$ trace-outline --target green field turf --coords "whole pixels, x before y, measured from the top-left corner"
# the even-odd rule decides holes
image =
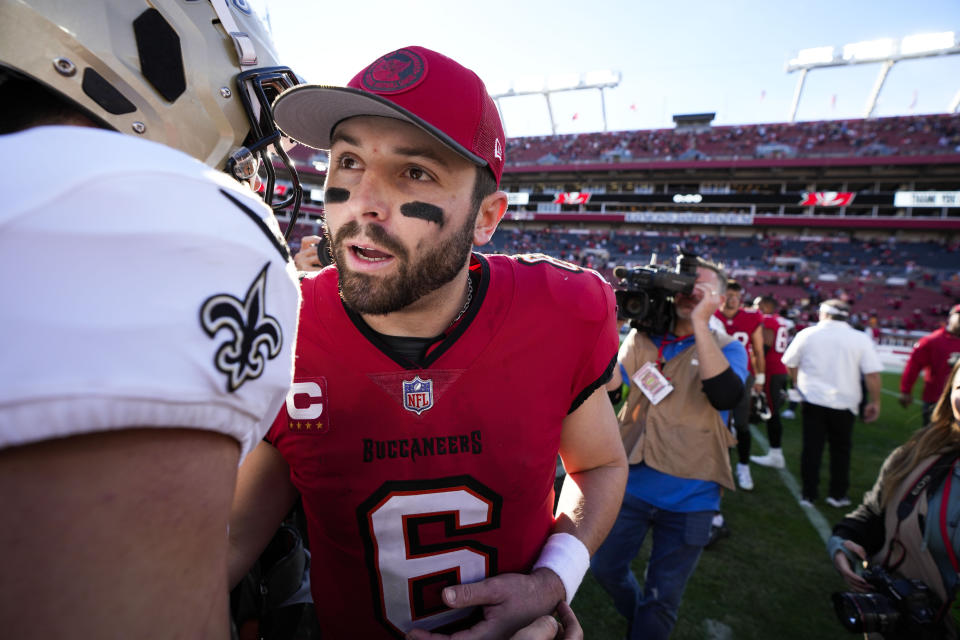
[[[790,488],[799,486],[801,431],[799,417],[784,421],[783,447],[787,463],[786,478],[777,470],[751,465],[755,486],[753,491],[726,492],[721,506],[732,534],[704,552],[686,591],[673,637],[679,640],[726,639],[839,640],[859,637],[844,630],[836,619],[830,600],[831,592],[846,589],[827,556],[822,531],[836,523],[850,508],[836,509],[819,500],[811,517],[822,524],[819,531]],[[884,373],[881,417],[873,424],[855,423],[852,455],[850,496],[855,505],[873,484],[883,459],[921,425],[919,402],[903,410],[897,402],[899,374]],[[588,640],[623,639],[627,625],[612,606],[611,601],[588,573],[573,603]],[[766,452],[766,429],[762,426],[754,430],[753,453],[758,456]],[[828,478],[828,454],[825,450],[821,471],[820,496],[825,496]],[[641,583],[650,535],[646,546],[632,565]]]

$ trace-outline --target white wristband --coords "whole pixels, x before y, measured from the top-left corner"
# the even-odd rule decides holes
[[[755,376],[755,384],[763,385],[765,382],[765,374],[763,373],[757,373]]]
[[[533,570],[543,567],[550,569],[560,578],[566,593],[565,600],[569,605],[589,566],[590,556],[589,551],[579,539],[568,533],[556,533],[549,536],[541,551],[539,558],[533,566]]]

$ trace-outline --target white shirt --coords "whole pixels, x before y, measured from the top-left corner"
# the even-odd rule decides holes
[[[813,326],[798,332],[781,359],[786,367],[798,369],[797,385],[806,402],[834,409],[846,409],[856,414],[862,397],[861,388],[861,375],[882,371],[882,365],[876,353],[872,340],[865,334],[854,329],[847,322],[826,319]]]
[[[57,437],[137,426],[196,428],[221,432],[238,440],[243,455],[256,445],[279,410],[291,382],[299,297],[296,270],[283,249],[276,218],[256,195],[226,175],[164,145],[96,128],[40,127],[0,137],[0,169],[7,185],[0,216],[0,449]]]

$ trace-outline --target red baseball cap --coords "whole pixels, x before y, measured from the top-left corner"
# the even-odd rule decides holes
[[[343,120],[357,116],[385,116],[412,123],[433,136],[452,150],[479,166],[489,167],[499,185],[504,163],[505,136],[497,107],[480,78],[473,72],[446,56],[419,46],[409,46],[383,55],[360,72],[344,87],[302,84],[284,91],[273,103],[274,118],[279,128],[292,139],[313,148],[330,149],[332,131]]]

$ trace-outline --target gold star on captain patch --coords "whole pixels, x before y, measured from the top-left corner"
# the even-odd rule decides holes
[[[310,422],[307,422],[306,425],[306,429],[309,430],[311,429],[312,425]]]

